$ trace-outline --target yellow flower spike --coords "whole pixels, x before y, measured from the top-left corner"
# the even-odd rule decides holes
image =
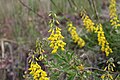
[[[64,46],[66,45],[65,42],[63,42],[64,37],[63,37],[61,33],[61,29],[60,28],[56,26],[55,30],[53,29],[51,34],[49,38],[48,39],[50,42],[50,47],[53,49],[51,53],[54,53],[52,54],[56,53],[59,48],[62,47],[61,51],[62,49],[63,51]]]
[[[118,25],[120,22],[118,19],[117,11],[116,6],[116,0],[110,0],[109,12],[111,25],[115,27],[115,29],[117,29]]]
[[[31,76],[32,76],[34,80],[38,80],[42,77],[45,77],[41,80],[46,80],[44,79],[48,78],[48,80],[50,79],[47,77],[47,73],[44,71],[43,71],[41,67],[37,62],[38,61],[40,61],[44,59],[43,53],[44,51],[42,47],[42,42],[38,40],[36,42],[36,49],[33,54],[32,56],[34,56],[33,58],[33,59],[30,60],[30,67],[27,69],[30,71],[28,71]],[[36,54],[40,54],[40,57],[38,58],[33,55],[35,55]],[[44,76],[40,74],[45,74],[46,73],[46,75]],[[34,59],[36,60],[33,60]]]
[[[76,27],[74,27],[72,23],[68,23],[67,25],[68,27],[68,31],[70,34],[75,44],[76,42],[80,47],[81,48],[85,46],[85,41],[80,37],[79,36],[76,31]]]
[[[102,28],[102,25],[100,24],[97,25],[98,29],[97,32],[96,32],[98,36],[98,42],[101,47],[101,51],[105,52],[106,53],[106,57],[107,55],[108,57],[109,53],[112,53],[112,50],[109,46],[109,44],[107,40],[106,39],[104,32]]]
[[[93,32],[95,28],[95,24],[94,23],[89,17],[90,16],[87,16],[85,12],[84,14],[83,12],[84,16],[82,16],[83,25],[85,26],[88,32]]]
[[[106,47],[110,45],[109,44],[106,39],[104,33],[103,29],[101,24],[97,25],[97,27],[95,27],[95,25],[93,21],[89,18],[90,17],[85,14],[87,13],[82,13],[83,16],[82,17],[83,24],[86,28],[88,32],[93,32],[93,30],[96,34],[97,32],[98,39],[98,43],[101,47],[101,51],[105,52],[107,57],[109,54],[110,53],[112,53],[112,49],[110,47]],[[114,18],[118,21],[116,17]],[[112,23],[115,24],[116,24],[116,22]],[[115,20],[110,20],[113,21]]]
[[[107,62],[107,65],[104,69],[104,71],[107,71],[106,76],[108,78],[113,80],[113,78],[111,74],[108,72],[113,72],[114,71],[114,67],[115,67],[113,58],[109,58],[111,59],[107,60],[106,64]]]
[[[49,80],[48,76],[47,78],[47,73],[41,69],[41,66],[37,64],[39,63],[35,62],[37,63],[31,62],[29,70],[31,75],[32,75],[34,80],[41,80],[39,79],[44,80]]]

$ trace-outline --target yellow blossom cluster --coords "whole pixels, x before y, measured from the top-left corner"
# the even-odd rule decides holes
[[[104,70],[104,71],[108,71],[113,72],[115,70],[112,68],[115,68],[115,64],[114,63],[113,64],[114,60],[115,59],[111,58],[106,62],[107,64],[107,65]],[[114,80],[113,79],[112,75],[108,72],[104,74],[100,77],[104,80],[107,78],[110,80]]]
[[[33,79],[36,80],[49,80],[48,76],[47,78],[47,73],[46,72],[42,70],[41,66],[36,62],[38,61],[42,61],[44,58],[43,53],[44,51],[42,47],[42,42],[40,40],[36,40],[36,50],[31,54],[30,52],[29,55],[30,56],[32,57],[29,59],[29,62],[30,66],[28,70],[29,70],[29,74],[32,75]],[[36,55],[41,55],[38,57],[36,57]]]
[[[101,51],[105,52],[107,57],[109,54],[110,53],[112,53],[112,49],[109,47],[109,43],[108,43],[104,34],[104,32],[101,24],[100,24],[96,26],[95,25],[93,21],[89,18],[89,15],[88,17],[84,11],[82,14],[82,19],[83,23],[87,30],[87,31],[92,32],[93,32],[97,33],[99,45],[101,46]],[[111,13],[113,16],[112,12]]]
[[[69,26],[68,30],[71,35],[71,36],[75,43],[77,43],[80,47],[81,48],[85,46],[85,41],[80,37],[79,36],[76,31],[76,27],[73,26],[72,23],[69,23],[68,26]]]
[[[28,70],[29,70],[31,75],[32,75],[34,80],[49,80],[48,76],[47,78],[47,73],[41,69],[41,66],[37,64],[39,63],[35,62],[37,63],[31,62],[30,67]]]
[[[84,13],[82,13],[82,18],[83,24],[86,28],[88,32],[93,32],[94,30],[95,25],[93,21],[88,17],[90,16],[88,16]]]
[[[103,29],[101,24],[98,24],[96,28],[95,29],[95,33],[97,33],[99,45],[101,46],[101,50],[106,53],[106,57],[107,55],[108,57],[109,53],[112,53],[112,50],[109,46],[109,44],[106,39]]]
[[[33,60],[35,58],[38,62],[38,60],[43,61],[41,60],[45,59],[43,53],[45,52],[43,48],[42,42],[40,40],[36,40],[36,51],[35,49],[33,56],[32,54]],[[35,55],[40,55],[37,59],[35,56]]]
[[[84,68],[83,64],[81,64],[78,66],[76,67],[81,71],[85,70],[84,69]]]
[[[116,4],[116,0],[110,0],[109,12],[111,25],[115,27],[116,29],[119,25],[120,27],[120,20],[119,22],[117,13]]]
[[[113,79],[112,75],[108,73],[109,74],[103,74],[101,77],[102,80],[113,80]]]
[[[107,65],[104,70],[104,71],[108,70],[106,71],[114,71],[115,66],[114,61],[114,60],[115,59],[111,58],[106,62],[107,64]]]
[[[47,39],[52,42],[50,42],[50,47],[53,49],[51,53],[56,53],[59,48],[63,51],[64,49],[65,51],[64,46],[67,44],[64,42],[63,41],[64,38],[61,33],[61,29],[56,26],[55,30],[54,28],[52,28],[48,31],[52,33],[51,34],[49,38]]]

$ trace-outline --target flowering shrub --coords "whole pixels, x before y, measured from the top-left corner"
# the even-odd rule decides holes
[[[91,47],[93,48],[97,46],[98,48],[95,55],[96,55],[96,61],[103,60],[103,62],[101,61],[102,65],[102,67],[99,66],[99,62],[93,63],[94,61],[89,57],[91,53],[87,54],[85,53],[89,50],[86,50],[89,42],[87,42],[86,36],[91,40],[93,39],[89,38],[89,35],[87,34],[82,36],[84,39],[80,37],[81,35],[79,34],[78,33],[76,29],[77,29],[73,24],[72,22],[68,21],[66,25],[67,25],[67,29],[74,43],[76,43],[79,47],[80,50],[82,50],[86,51],[81,57],[81,54],[76,54],[72,49],[68,47],[66,49],[67,42],[63,41],[66,37],[63,36],[62,33],[63,28],[60,26],[62,25],[59,20],[59,18],[55,13],[51,12],[50,13],[49,15],[51,19],[50,18],[49,24],[50,30],[49,28],[50,35],[47,39],[47,47],[49,44],[50,49],[52,48],[52,52],[50,52],[50,50],[44,50],[48,53],[44,55],[44,51],[42,47],[42,43],[38,42],[36,44],[36,50],[32,56],[32,57],[29,62],[30,62],[29,74],[32,75],[33,79],[36,80],[115,80],[115,79],[119,80],[120,78],[119,72],[117,72],[115,63],[116,59],[111,57],[112,53],[114,55],[116,51],[116,46],[113,46],[113,45],[110,39],[112,35],[116,34],[117,32],[114,31],[119,30],[118,25],[119,27],[119,21],[118,17],[116,13],[116,0],[111,0],[109,8],[110,12],[109,14],[110,16],[110,25],[114,26],[116,30],[109,28],[111,27],[107,28],[103,23],[98,22],[94,22],[86,13],[86,11],[81,11],[81,16],[82,16],[81,20],[83,23],[84,28],[85,26],[85,31],[87,31],[90,35],[90,37],[95,37]],[[44,64],[47,70],[47,72],[43,71],[41,65],[36,62],[38,61],[42,61]],[[98,53],[103,56],[102,59],[98,55]],[[33,56],[35,55],[40,55],[39,57]],[[88,61],[86,64],[84,60],[86,60]],[[120,47],[117,47],[118,50]],[[43,47],[45,45],[44,43]],[[92,56],[94,55],[92,54],[91,54]],[[57,54],[52,54],[55,53]],[[47,74],[48,72],[48,76]]]

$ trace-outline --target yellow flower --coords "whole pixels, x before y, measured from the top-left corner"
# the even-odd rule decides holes
[[[63,51],[66,49],[62,48],[60,49]]]
[[[80,47],[81,48],[85,46],[85,41],[80,37],[79,36],[76,31],[76,27],[73,26],[72,23],[68,23],[68,28],[69,26],[68,31],[70,34],[75,44],[76,42]]]
[[[45,77],[40,77],[39,80],[49,80],[49,78]]]
[[[102,28],[102,25],[100,24],[97,25],[97,31],[95,28],[98,38],[98,42],[101,47],[101,50],[106,53],[106,56],[110,55],[108,54],[113,52],[112,51],[112,50],[109,46],[109,44],[106,39],[104,32]]]
[[[57,51],[57,49],[53,49],[51,53],[56,53]]]
[[[101,77],[103,80],[105,78],[105,74],[104,73]]]
[[[40,61],[44,59],[44,57],[45,56],[41,55],[38,60],[40,60]]]
[[[105,79],[109,80],[107,79],[112,80],[113,80],[113,78],[111,74],[107,73],[108,74],[103,74],[101,77],[101,79],[105,80]]]
[[[95,25],[93,21],[89,18],[89,15],[88,17],[85,12],[82,13],[82,17],[83,25],[86,27],[87,31],[92,32],[93,32],[97,33],[98,41],[98,43],[101,47],[101,51],[105,52],[107,57],[109,54],[110,53],[112,53],[112,49],[109,47],[109,43],[108,43],[104,34],[104,32],[101,24],[98,24],[95,28]],[[116,17],[113,19],[117,20],[118,23],[118,21]],[[114,4],[115,0],[114,0],[110,0],[113,1]],[[78,40],[75,40],[76,43]],[[113,23],[116,24],[116,22]],[[112,3],[111,2],[111,4],[112,4]],[[111,13],[112,15],[112,12]],[[113,21],[113,20],[112,19],[112,21]],[[119,25],[120,25],[120,24],[119,23]],[[69,28],[69,30],[70,30],[70,29]],[[77,39],[77,38],[76,37],[76,39]]]
[[[33,57],[33,59],[40,60],[40,61],[44,59],[45,59],[43,55],[44,51],[45,52],[43,48],[42,43],[40,40],[36,40],[36,49],[33,54],[34,55],[31,55],[35,57]],[[35,55],[37,55],[35,54],[40,55],[41,59],[37,57],[34,56]]]
[[[112,80],[113,80],[113,78],[111,74],[107,74],[108,77]]]
[[[42,70],[41,72],[41,76],[45,77],[46,76],[47,76],[46,72]]]
[[[63,41],[64,38],[61,33],[61,29],[57,27],[55,29],[51,28],[51,32],[52,32],[49,38],[47,39],[52,42],[50,42],[50,47],[53,49],[51,53],[56,53],[59,48],[62,50],[64,50],[64,46],[67,44],[64,42]]]
[[[85,14],[87,13],[83,13],[82,16],[83,25],[85,26],[88,32],[93,32],[95,27],[95,25],[93,21],[89,18],[90,17]]]
[[[82,71],[84,70],[84,67],[81,63],[78,67],[79,70]]]
[[[104,69],[105,72],[106,70],[109,71],[114,71],[115,65],[112,58],[111,57],[108,61],[107,59],[107,63],[106,61],[107,65]]]
[[[116,28],[120,25],[118,25],[120,22],[120,20],[119,22],[117,13],[116,4],[116,0],[110,0],[109,12],[111,25],[115,27]]]
[[[37,63],[31,62],[30,67],[28,70],[29,70],[31,75],[32,75],[34,80],[49,80],[48,76],[47,78],[47,73],[41,69],[41,66],[37,64],[39,63],[35,62]]]

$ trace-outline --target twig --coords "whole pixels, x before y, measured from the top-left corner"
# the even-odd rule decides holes
[[[119,73],[120,75],[120,72],[117,72],[107,71],[97,68],[91,67],[87,67],[83,70],[97,70],[103,72],[109,72],[113,74]]]
[[[5,51],[4,44],[4,40],[1,40],[1,45],[2,55],[2,59],[4,59]]]
[[[91,0],[88,0],[90,7],[91,5],[92,11],[93,9],[93,8]]]
[[[34,10],[27,5],[21,0],[19,0],[20,3],[29,10],[36,14],[38,16],[44,19],[44,17],[38,13],[34,12]]]
[[[78,8],[77,4],[73,1],[75,0],[71,0],[71,1],[76,8],[78,9]]]
[[[89,4],[94,12],[95,13],[95,17],[99,20],[98,12],[96,8],[95,0],[88,0]]]
[[[98,12],[96,7],[95,0],[92,0],[93,6],[95,13],[97,19],[99,20]]]
[[[13,43],[17,44],[17,42],[12,40],[9,40],[5,38],[1,38],[3,39],[0,39],[0,41],[3,41]]]
[[[51,2],[56,8],[57,9],[61,12],[62,12],[62,9],[58,8],[54,1],[52,0],[50,0]]]
[[[71,4],[70,0],[68,0],[68,2],[71,8],[72,8],[72,4]]]

